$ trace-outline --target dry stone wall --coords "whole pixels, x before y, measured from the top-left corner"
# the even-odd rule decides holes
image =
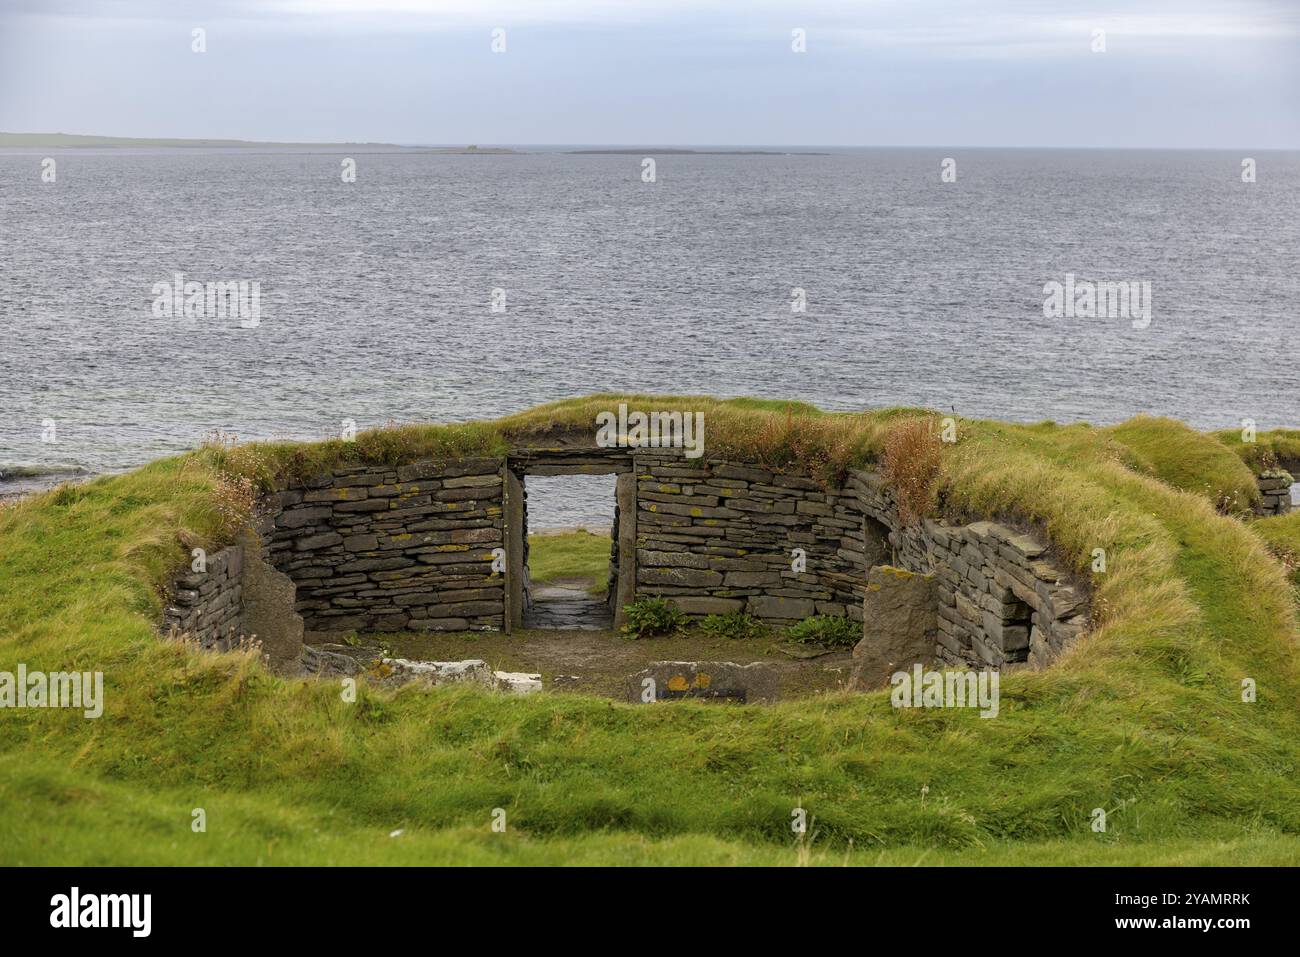
[[[300,488],[283,489],[270,497],[260,531],[268,561],[291,578],[297,587],[297,610],[310,631],[458,630],[502,627],[504,619],[504,574],[493,570],[494,549],[504,549],[501,460],[475,459],[436,464],[424,463],[400,467],[350,467],[317,476]]]
[[[927,522],[924,532],[939,585],[938,657],[982,667],[1024,662],[1041,668],[1052,661],[1086,628],[1087,599],[1046,556],[1047,547],[1038,539],[993,522],[978,522],[960,527],[946,527]]]
[[[848,476],[846,487],[856,493],[865,513],[889,528],[890,564],[918,573],[934,573],[938,581],[937,659],[979,667],[1001,667],[1023,663],[1031,667],[1045,667],[1087,628],[1089,600],[1085,584],[1066,572],[1051,555],[1045,538],[1035,532],[1021,531],[990,521],[957,526],[926,520],[912,524],[901,524],[892,492],[880,474],[857,469]]]
[[[854,469],[841,490],[827,490],[805,474],[773,471],[719,460],[691,461],[677,455],[637,453],[637,595],[671,597],[688,615],[743,612],[776,624],[787,624],[815,614],[850,615],[861,620],[868,569],[884,564],[935,577],[937,608],[935,658],[975,666],[1046,665],[1086,628],[1087,595],[1049,558],[1047,544],[1036,536],[988,521],[953,527],[929,520],[904,525],[890,489],[877,473]],[[804,550],[806,568],[791,568],[795,548]],[[869,636],[873,622],[864,621],[864,630]]]
[[[636,593],[638,597],[670,597],[690,616],[741,612],[777,624],[790,624],[816,614],[860,617],[866,565],[862,512],[853,498],[828,491],[807,476],[717,460],[687,459],[679,454],[642,452],[636,452]]]
[[[197,641],[202,648],[220,651],[230,650],[244,633],[242,583],[244,559],[244,547],[236,545],[207,556],[204,572],[190,572],[177,578],[167,597],[162,626],[164,633],[185,634]]]
[[[1257,475],[1256,481],[1262,499],[1255,509],[1257,514],[1266,516],[1287,514],[1292,510],[1291,487],[1295,481],[1290,471],[1274,470]]]
[[[718,459],[687,459],[679,450],[645,449],[611,451],[580,449],[523,450],[507,458],[342,468],[268,495],[258,533],[262,559],[292,580],[296,611],[311,632],[496,629],[508,627],[524,593],[526,529],[521,476],[618,471],[618,506],[610,575],[620,607],[636,598],[667,596],[692,617],[737,611],[783,626],[814,615],[846,616],[862,622],[868,639],[874,623],[863,618],[869,570],[885,565],[933,577],[934,656],[941,661],[985,667],[1046,666],[1086,628],[1088,592],[1054,561],[1042,536],[993,522],[953,525],[927,520],[903,524],[888,484],[873,470],[851,470],[842,488],[828,489],[804,473]],[[243,549],[237,546],[211,557],[206,575],[180,577],[167,610],[165,626],[192,633],[207,647],[228,648],[241,634]],[[507,596],[507,569],[512,569],[516,597]]]

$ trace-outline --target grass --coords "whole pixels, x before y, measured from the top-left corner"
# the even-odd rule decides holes
[[[529,579],[537,585],[560,581],[583,581],[589,594],[598,598],[606,593],[608,585],[611,541],[608,535],[596,535],[581,529],[574,532],[550,535],[529,535]]]
[[[1293,511],[1286,514],[1260,518],[1251,523],[1251,529],[1262,538],[1270,550],[1286,570],[1297,587],[1300,588],[1300,511]]]
[[[1228,471],[1173,476],[1181,443],[1196,461],[1203,436],[1173,429],[1168,447],[1148,422],[1130,430],[961,420],[957,444],[943,446],[933,508],[950,515],[1016,518],[1046,529],[1065,563],[1087,575],[1095,548],[1106,550],[1107,572],[1092,576],[1095,627],[1051,670],[1004,676],[1000,716],[986,721],[964,711],[893,710],[886,694],[831,694],[768,706],[624,705],[585,695],[495,696],[468,688],[360,690],[355,704],[342,701],[337,684],[278,678],[245,653],[208,655],[156,638],[160,585],[196,544],[216,548],[229,533],[242,488],[367,455],[394,462],[426,453],[476,454],[583,425],[617,399],[641,408],[705,408],[707,449],[829,474],[879,457],[892,430],[923,415],[915,409],[833,416],[794,406],[635,396],[574,400],[491,423],[404,427],[341,444],[209,447],[123,475],[56,490],[0,510],[0,668],[103,670],[106,713],[97,721],[63,710],[0,710],[0,863],[1214,863],[1296,863],[1300,822],[1300,681],[1293,591],[1262,521],[1248,525],[1214,509]],[[813,846],[799,848],[789,832],[790,810],[798,804],[816,821]],[[507,835],[491,835],[486,822],[498,806],[508,813]],[[1107,833],[1091,833],[1090,814],[1099,806],[1109,813]],[[189,831],[194,807],[208,810],[207,833]],[[1242,679],[1255,679],[1259,700],[1242,702]]]
[[[1238,514],[1247,514],[1260,498],[1254,473],[1243,460],[1213,436],[1196,432],[1180,422],[1166,418],[1140,416],[1106,430],[1134,453],[1129,467],[1159,478],[1173,487],[1205,496],[1223,511]]]
[[[1300,429],[1281,429],[1258,432],[1253,442],[1243,441],[1243,430],[1228,429],[1212,433],[1219,441],[1245,461],[1255,473],[1267,472],[1287,463],[1300,462]]]

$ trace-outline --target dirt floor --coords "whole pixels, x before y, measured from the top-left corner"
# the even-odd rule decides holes
[[[841,688],[849,678],[851,657],[848,649],[799,660],[777,650],[780,634],[756,639],[725,639],[693,632],[677,637],[632,640],[611,631],[575,630],[522,630],[508,635],[500,632],[390,633],[358,636],[356,650],[382,648],[387,656],[419,660],[448,661],[476,658],[485,660],[494,670],[541,673],[545,690],[619,696],[626,678],[656,661],[728,661],[742,664],[757,661],[770,662],[779,669],[782,700]]]

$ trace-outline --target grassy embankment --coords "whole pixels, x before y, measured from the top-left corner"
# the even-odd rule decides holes
[[[247,654],[206,655],[156,638],[160,586],[196,542],[214,548],[226,540],[251,488],[279,473],[307,474],[340,462],[500,452],[514,439],[590,423],[620,397],[641,408],[703,409],[709,450],[781,465],[798,462],[825,476],[879,456],[891,430],[924,413],[914,409],[839,416],[771,403],[595,396],[491,422],[451,427],[411,426],[361,434],[356,442],[205,449],[122,475],[53,491],[0,510],[0,669],[104,670],[108,703],[97,721],[68,710],[0,710],[0,863],[669,863],[1295,863],[1300,860],[1300,686],[1293,596],[1284,572],[1249,525],[1214,510],[1224,492],[1248,493],[1217,439],[1168,423],[1113,428],[962,421],[958,444],[944,447],[932,508],[954,515],[1018,517],[1046,527],[1066,562],[1086,572],[1096,548],[1106,549],[1107,572],[1093,576],[1095,628],[1055,668],[1005,677],[999,718],[981,721],[972,711],[893,710],[885,694],[831,695],[770,706],[627,706],[580,695],[495,696],[466,688],[360,692],[355,704],[344,703],[336,684],[275,678]],[[788,825],[797,804],[814,820],[811,842],[795,842]],[[1090,814],[1098,806],[1109,813],[1106,833],[1091,832]],[[191,832],[191,809],[206,809],[207,833]],[[507,833],[489,831],[496,807],[508,812]],[[1247,676],[1259,686],[1256,703],[1240,700]]]
[[[1284,464],[1300,463],[1300,430],[1278,429],[1258,433],[1253,442],[1244,442],[1241,430],[1230,429],[1213,433],[1228,449],[1241,458],[1253,474],[1265,474],[1281,472]],[[1288,514],[1254,519],[1250,528],[1261,537],[1289,574],[1296,588],[1300,590],[1300,510]]]

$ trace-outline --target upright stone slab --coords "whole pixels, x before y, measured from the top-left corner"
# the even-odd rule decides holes
[[[869,569],[863,608],[863,637],[853,649],[855,663],[850,686],[864,690],[885,686],[894,672],[907,670],[917,663],[927,664],[934,659],[937,627],[938,594],[934,575],[915,573],[882,564]]]
[[[509,632],[521,627],[525,604],[524,591],[525,575],[526,523],[524,486],[516,473],[508,468],[504,468],[505,495],[504,510],[506,549],[505,630]]]
[[[245,633],[261,642],[262,651],[276,671],[283,671],[296,667],[304,649],[304,621],[295,611],[296,591],[293,581],[286,575],[278,571],[262,558],[260,543],[252,532],[244,532],[239,539],[243,554],[243,628]]]
[[[618,557],[617,582],[614,591],[614,628],[621,628],[626,622],[625,608],[636,600],[637,577],[636,554],[637,528],[636,522],[637,504],[637,483],[634,471],[618,475],[616,482],[616,497],[619,519],[616,532]]]

